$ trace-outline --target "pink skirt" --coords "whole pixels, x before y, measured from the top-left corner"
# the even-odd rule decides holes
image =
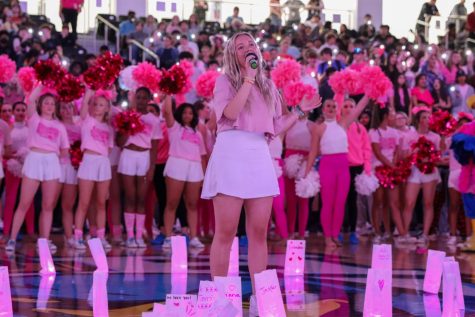
[[[218,194],[223,194],[236,197],[243,199],[248,199],[273,196],[279,195],[279,190],[275,168],[270,153],[268,144],[264,134],[254,133],[238,130],[231,130],[219,133],[209,161],[204,180],[201,198],[206,199],[210,199],[214,197]]]

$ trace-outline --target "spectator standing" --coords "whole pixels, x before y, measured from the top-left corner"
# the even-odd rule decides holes
[[[323,0],[310,0],[307,5],[308,13],[307,21],[312,19],[312,17],[316,16],[320,17],[321,15],[322,10],[324,9],[324,5]]]
[[[451,10],[447,23],[448,24],[454,23],[457,27],[456,30],[458,32],[462,31],[465,27],[465,22],[467,15],[467,10],[465,6],[465,0],[460,0],[460,2],[453,7],[452,12]]]
[[[193,13],[195,14],[199,24],[203,24],[205,22],[206,18],[206,13],[208,10],[208,5],[207,1],[198,0],[200,1],[195,0],[194,3],[194,8]]]
[[[169,35],[165,35],[163,38],[163,47],[159,48],[157,52],[157,55],[159,55],[160,61],[161,66],[166,69],[170,68],[171,67],[177,62],[178,62],[178,51],[172,44],[172,37]]]
[[[287,26],[291,26],[294,24],[300,24],[301,20],[300,13],[304,8],[305,10],[305,5],[302,1],[298,0],[289,0],[284,3],[283,7],[287,13],[287,20],[286,24]]]
[[[440,16],[439,10],[436,6],[436,0],[430,0],[423,4],[416,25],[416,32],[419,37],[424,41],[426,41],[425,36],[425,30],[429,27],[429,23],[432,16]]]
[[[71,24],[72,32],[73,36],[77,36],[77,22],[78,16],[81,11],[82,7],[84,3],[84,0],[60,0],[60,16],[63,24]]]

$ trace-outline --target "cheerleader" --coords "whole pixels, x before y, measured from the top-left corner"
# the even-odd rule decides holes
[[[75,244],[75,240],[73,236],[73,226],[74,222],[73,209],[76,201],[78,188],[77,169],[72,164],[70,155],[61,158],[61,172],[60,183],[63,189],[60,189],[61,197],[62,219],[63,228],[67,244],[72,248]],[[75,111],[75,106],[71,103],[63,103],[60,105],[59,118],[67,131],[70,147],[76,142],[80,142],[81,138],[81,128],[80,123],[74,115]]]
[[[158,140],[163,138],[159,119],[151,113],[148,112],[148,104],[152,99],[152,94],[148,88],[141,87],[135,92],[134,103],[137,112],[141,114],[140,119],[145,127],[144,131],[130,136],[119,135],[118,143],[123,149],[120,158],[118,168],[118,173],[121,174],[123,187],[125,192],[125,211],[124,216],[127,235],[126,248],[147,248],[143,238],[143,233],[145,222],[145,197],[148,187],[154,176],[155,162],[157,155]],[[135,237],[134,234],[134,222],[135,224]]]
[[[423,192],[423,205],[424,209],[423,232],[417,241],[422,244],[427,244],[429,231],[434,217],[434,201],[436,185],[441,181],[437,167],[431,174],[424,174],[415,165],[412,167],[411,174],[407,180],[406,195],[406,203],[403,214],[404,233],[408,233],[410,228],[414,207],[421,187]],[[441,146],[441,137],[435,133],[429,131],[429,122],[431,111],[428,107],[420,106],[413,109],[415,125],[416,130],[409,132],[403,140],[403,155],[407,157],[411,151],[411,145],[418,141],[421,136],[423,136],[434,144],[438,151]]]
[[[59,180],[61,176],[61,170],[59,158],[67,155],[69,147],[67,132],[63,125],[55,118],[59,105],[56,95],[47,91],[42,93],[43,86],[39,85],[31,93],[27,111],[29,133],[27,143],[30,151],[26,157],[22,170],[23,176],[19,203],[14,216],[11,234],[6,246],[7,251],[15,251],[17,236],[20,230],[26,214],[32,203],[35,195],[40,185],[42,194],[42,208],[40,216],[40,237],[49,239],[53,216],[53,212],[56,202],[59,189]],[[49,240],[50,249],[54,252],[58,248]]]
[[[111,106],[111,97],[109,92],[101,90],[94,92],[87,88],[80,111],[81,121],[81,148],[84,152],[83,158],[80,164],[77,175],[79,186],[79,198],[75,216],[75,228],[74,233],[75,243],[74,247],[79,250],[85,250],[86,246],[83,239],[83,230],[85,219],[92,199],[94,196],[94,205],[97,230],[96,234],[105,249],[112,248],[105,238],[106,212],[106,201],[109,195],[109,189],[111,177],[111,168],[109,159],[109,155],[113,145],[114,132],[109,124],[108,117]]]
[[[311,99],[304,99],[300,107],[296,107],[294,113],[283,116],[281,99],[272,81],[266,78],[260,63],[256,69],[251,68],[250,63],[254,56],[262,63],[262,57],[254,38],[248,33],[236,33],[227,41],[224,56],[224,74],[217,78],[214,94],[213,106],[218,126],[216,143],[209,161],[203,186],[202,198],[213,199],[215,214],[215,232],[210,252],[211,276],[227,276],[230,250],[237,229],[243,205],[246,212],[246,228],[249,245],[248,251],[249,269],[254,292],[254,274],[265,270],[267,266],[267,230],[272,208],[273,197],[279,194],[279,188],[268,145],[267,139],[283,132],[296,122],[299,115],[305,115],[304,111],[309,111],[315,108],[320,100],[318,94]],[[251,296],[250,311],[255,314],[257,310],[255,297]]]
[[[388,209],[391,211],[392,218],[400,235],[399,240],[404,240],[406,237],[399,204],[399,195],[398,186],[392,189],[380,186],[373,195],[372,220],[376,237],[375,235],[373,242],[378,244],[385,240],[390,238],[391,227],[390,216]],[[387,108],[378,109],[378,121],[374,123],[374,128],[369,131],[373,153],[372,164],[375,168],[382,166],[394,167],[399,154],[399,139],[400,135],[397,130],[388,126],[389,116],[389,108]],[[383,237],[381,230],[381,218],[383,221],[385,232]]]
[[[452,245],[457,245],[457,223],[458,215],[463,205],[460,191],[459,186],[459,180],[461,172],[462,166],[457,161],[454,156],[453,150],[449,150],[449,177],[448,181],[449,195],[449,217],[448,219],[450,232],[450,236],[447,241],[447,244]],[[473,121],[473,117],[470,113],[460,112],[458,114],[458,129],[466,123]],[[448,138],[447,148],[450,148],[451,138]]]
[[[321,221],[325,238],[325,244],[329,247],[336,247],[341,245],[337,239],[340,232],[344,217],[346,199],[348,194],[350,183],[350,178],[348,158],[348,139],[346,131],[351,123],[355,121],[368,103],[369,100],[365,95],[358,103],[355,109],[349,115],[337,122],[336,118],[337,110],[337,106],[335,101],[331,99],[327,99],[324,104],[322,111],[325,119],[324,123],[316,126],[312,133],[311,149],[307,161],[306,175],[310,172],[318,155],[321,155],[319,170],[320,174],[322,204],[321,215]]]
[[[207,153],[202,135],[197,129],[198,123],[198,115],[196,109],[190,104],[182,104],[173,114],[172,109],[171,97],[167,96],[164,104],[163,113],[167,124],[170,146],[169,156],[164,171],[164,175],[166,179],[167,201],[164,214],[164,227],[166,238],[163,244],[164,248],[171,248],[171,234],[177,208],[183,193],[187,213],[187,217],[190,230],[190,247],[199,248],[205,247],[197,237],[198,219],[197,208],[203,176],[203,171],[204,157]]]
[[[293,179],[285,175],[285,195],[287,203],[287,215],[288,231],[290,235],[294,234],[297,217],[297,208],[299,221],[298,224],[298,234],[297,238],[302,239],[304,238],[309,215],[309,199],[305,198],[297,197],[295,189],[295,175]],[[314,125],[307,117],[303,117],[295,123],[285,134],[284,143],[285,141],[285,159],[293,155],[300,155],[303,157],[302,161],[306,160],[310,149],[311,137],[311,130]]]
[[[28,136],[28,128],[26,124],[26,113],[27,105],[23,102],[20,101],[13,104],[14,123],[10,132],[11,138],[11,143],[10,154],[6,163],[5,178],[5,196],[4,223],[3,234],[9,237],[14,214],[14,211],[21,182],[22,170],[24,159],[28,152],[27,142]],[[34,233],[35,229],[35,216],[33,203],[31,205],[26,214],[26,226],[27,232],[31,237]]]

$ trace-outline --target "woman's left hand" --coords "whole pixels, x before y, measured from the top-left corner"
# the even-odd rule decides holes
[[[322,104],[322,99],[318,93],[316,93],[313,97],[309,99],[310,98],[305,97],[301,102],[300,106],[301,110],[305,112],[310,111],[318,107]]]

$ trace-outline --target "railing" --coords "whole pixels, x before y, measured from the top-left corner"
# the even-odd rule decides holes
[[[98,22],[104,23],[104,44],[108,46],[109,40],[108,36],[109,34],[109,29],[110,29],[116,32],[116,52],[119,53],[120,51],[120,41],[121,37],[120,35],[119,28],[103,17],[97,14],[96,19],[96,25],[94,31],[94,51],[97,52],[97,36]],[[132,53],[133,46],[138,47],[142,52],[142,56],[144,62],[149,55],[154,59],[158,68],[160,61],[159,56],[154,52],[136,40],[130,39],[128,42],[128,54],[130,62],[133,58]]]

